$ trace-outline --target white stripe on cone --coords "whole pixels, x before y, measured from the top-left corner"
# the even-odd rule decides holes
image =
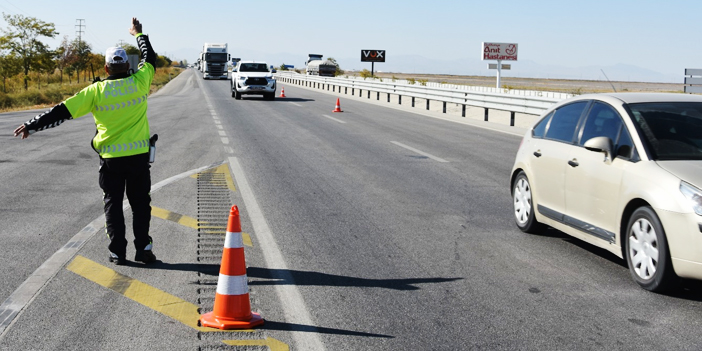
[[[219,274],[218,282],[216,292],[221,295],[241,295],[248,294],[247,275],[235,276],[230,276],[222,274]]]
[[[237,233],[230,232],[226,232],[226,235],[224,244],[224,248],[243,248],[243,237],[241,232],[235,232]]]

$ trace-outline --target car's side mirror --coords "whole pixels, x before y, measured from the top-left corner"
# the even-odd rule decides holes
[[[603,152],[606,154],[606,158],[613,159],[612,155],[613,143],[609,137],[601,136],[599,137],[595,137],[590,139],[585,142],[584,146],[587,150],[597,152]]]

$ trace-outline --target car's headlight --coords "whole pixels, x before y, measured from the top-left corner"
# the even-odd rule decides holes
[[[681,192],[689,202],[693,209],[696,214],[702,216],[702,191],[699,189],[681,180],[680,189]]]
[[[244,76],[240,76],[239,79],[240,80],[244,81],[245,80],[248,78]]]

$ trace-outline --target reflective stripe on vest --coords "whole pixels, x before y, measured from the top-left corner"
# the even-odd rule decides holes
[[[121,144],[103,146],[99,151],[101,153],[99,154],[116,152],[125,151],[142,148],[148,146],[148,140],[143,140],[125,144]]]
[[[129,101],[116,104],[96,106],[96,110],[99,111],[109,111],[118,110],[121,108],[127,107],[145,102],[146,102],[147,98],[147,94],[143,96]]]

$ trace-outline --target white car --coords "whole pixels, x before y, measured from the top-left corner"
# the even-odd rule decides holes
[[[638,93],[580,95],[559,103],[547,111],[543,116],[525,135],[517,153],[510,180],[516,224],[522,231],[531,233],[543,230],[547,225],[594,245],[608,250],[627,261],[633,278],[642,288],[653,291],[663,291],[675,287],[680,278],[702,279],[702,96],[678,94]]]
[[[267,100],[274,100],[276,91],[276,81],[271,70],[265,62],[249,61],[240,61],[232,71],[231,86],[232,96],[236,99],[241,99],[242,95],[262,95]]]

